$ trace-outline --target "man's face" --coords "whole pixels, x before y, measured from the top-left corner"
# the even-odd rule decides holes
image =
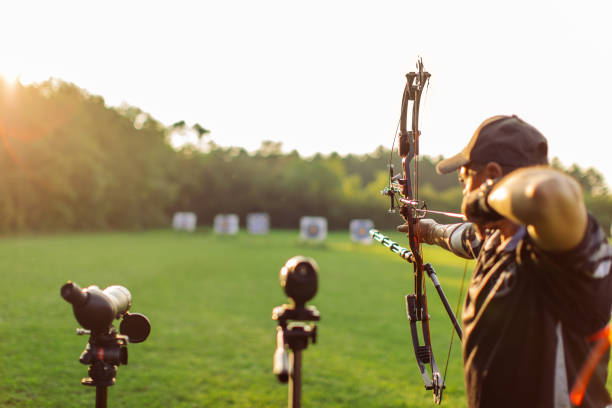
[[[464,199],[470,192],[479,188],[486,180],[485,167],[480,165],[469,164],[461,167],[459,171],[459,181],[462,187],[462,192]]]
[[[458,177],[462,187],[463,202],[461,207],[463,213],[466,204],[466,200],[470,192],[478,189],[487,179],[486,166],[480,165],[469,164],[460,168]],[[476,224],[477,230],[476,228],[477,238],[482,239],[484,235],[485,226]]]
[[[487,165],[475,164],[469,164],[460,168],[459,173],[459,180],[461,184],[463,197],[462,208],[463,213],[468,195],[475,190],[479,189],[488,179],[495,179],[503,176],[503,171],[501,166],[496,163],[488,163]],[[498,228],[505,225],[506,227],[510,225],[517,226],[512,221],[505,219],[502,220],[483,225],[476,224],[478,236],[481,240],[486,229]]]

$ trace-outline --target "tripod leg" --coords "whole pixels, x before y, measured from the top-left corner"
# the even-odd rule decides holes
[[[282,328],[280,325],[277,329],[277,348],[274,354],[273,363],[273,372],[281,383],[285,383],[288,381],[289,373],[289,362],[287,349],[285,347],[284,333]]]
[[[293,351],[292,356],[292,369],[289,378],[288,390],[289,394],[288,398],[289,408],[301,408],[301,370],[302,350],[298,349]]]
[[[98,408],[107,408],[107,389],[109,389],[105,386],[96,386],[96,403],[95,407]]]

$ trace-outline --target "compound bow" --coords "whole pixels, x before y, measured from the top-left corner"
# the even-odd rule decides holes
[[[461,330],[444,296],[432,266],[428,263],[424,264],[416,225],[427,211],[425,204],[420,203],[418,199],[418,184],[412,184],[418,182],[418,167],[415,159],[414,172],[411,172],[410,163],[413,159],[418,158],[419,146],[419,107],[422,93],[430,78],[430,74],[424,70],[422,59],[417,61],[417,72],[411,72],[406,75],[407,81],[403,94],[399,130],[399,154],[402,160],[402,173],[395,176],[391,165],[389,186],[382,193],[390,197],[391,205],[390,212],[394,212],[399,206],[399,211],[408,224],[409,251],[401,247],[401,257],[413,264],[415,292],[406,296],[407,313],[410,324],[412,340],[417,363],[426,389],[432,390],[435,403],[440,404],[445,386],[444,379],[439,370],[435,360],[431,345],[424,272],[433,280],[460,337]],[[372,230],[371,235],[393,251],[400,247],[383,236],[378,231]],[[408,109],[412,100],[411,130],[407,130]],[[422,344],[419,336],[418,322],[421,326]]]

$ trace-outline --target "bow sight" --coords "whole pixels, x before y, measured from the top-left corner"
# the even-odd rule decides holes
[[[144,315],[128,312],[131,305],[131,294],[125,287],[116,285],[108,287],[102,291],[96,286],[92,286],[82,289],[75,283],[69,281],[61,287],[61,296],[68,302],[72,304],[75,317],[83,329],[77,329],[77,335],[89,334],[90,338],[86,347],[79,359],[82,364],[89,365],[88,373],[89,377],[81,380],[82,385],[96,386],[96,408],[105,408],[107,403],[107,387],[115,384],[116,366],[128,363],[127,343],[138,343],[146,340],[150,332],[150,323]],[[112,324],[114,320],[122,318],[118,333]]]

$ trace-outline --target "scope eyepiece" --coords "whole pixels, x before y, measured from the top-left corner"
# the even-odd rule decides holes
[[[65,300],[73,305],[73,306],[78,307],[82,306],[87,300],[87,296],[78,285],[70,281],[63,285],[60,291],[61,295]]]
[[[287,296],[293,300],[297,308],[304,307],[305,303],[314,297],[318,288],[318,265],[314,259],[302,256],[296,256],[289,259],[280,270],[280,284]]]

